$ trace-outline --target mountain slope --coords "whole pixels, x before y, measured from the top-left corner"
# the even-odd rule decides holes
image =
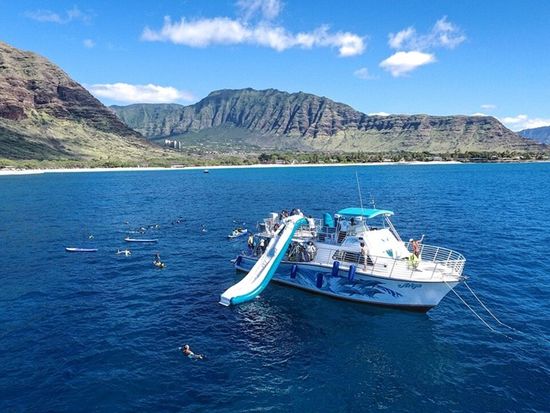
[[[138,159],[149,151],[161,153],[160,149],[154,148],[138,133],[128,127],[85,89],[54,64],[45,58],[34,53],[20,50],[0,42],[0,158],[18,159]]]
[[[522,136],[533,140],[539,143],[548,144],[550,145],[550,126],[541,127],[523,130],[517,133]]]
[[[177,137],[183,142],[200,140],[204,144],[218,141],[223,129],[234,129],[233,136],[243,135],[238,138],[247,144],[263,148],[338,151],[426,151],[437,152],[470,151],[541,150],[537,144],[510,131],[493,117],[408,115],[368,116],[344,104],[335,102],[327,98],[305,93],[289,93],[271,89],[260,91],[252,89],[214,91],[199,102],[191,106],[147,104],[111,107],[126,124],[151,139],[166,137]]]

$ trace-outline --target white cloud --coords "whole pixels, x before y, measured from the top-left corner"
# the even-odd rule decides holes
[[[88,87],[92,94],[98,97],[110,99],[114,101],[128,103],[168,103],[180,101],[191,101],[195,99],[193,95],[189,92],[179,90],[173,87],[158,86],[153,84],[141,85],[135,85],[124,83],[115,83],[113,84],[95,84]]]
[[[379,116],[386,117],[391,115],[390,113],[384,112],[371,112],[373,113],[368,113],[368,116]]]
[[[69,23],[75,21],[80,21],[84,23],[88,23],[91,21],[92,17],[91,13],[84,12],[74,5],[73,8],[68,10],[61,14],[48,10],[41,9],[32,11],[25,12],[25,16],[31,19],[41,22],[47,22],[51,23],[64,24]]]
[[[528,129],[541,127],[546,126],[550,126],[550,119],[536,118],[530,118],[528,115],[522,114],[515,116],[511,116],[500,118],[499,119],[502,123],[510,129],[514,131],[519,131],[524,129]]]
[[[432,54],[415,51],[405,52],[401,51],[394,54],[380,63],[380,67],[390,72],[392,76],[397,77],[404,75],[412,71],[421,66],[435,62],[437,58]]]
[[[167,41],[192,47],[206,47],[212,45],[248,44],[267,47],[280,51],[295,47],[306,49],[310,49],[314,47],[337,47],[340,57],[347,57],[362,54],[366,48],[364,38],[356,34],[348,32],[340,32],[330,33],[327,26],[322,26],[310,32],[291,33],[283,27],[273,25],[263,22],[256,25],[250,25],[237,20],[224,17],[218,17],[209,19],[187,20],[183,18],[178,22],[173,22],[169,17],[165,17],[163,27],[159,30],[153,30],[148,27],[144,29],[141,38],[146,41]]]
[[[492,110],[496,108],[496,105],[492,104],[484,104],[480,105],[481,108],[487,110]]]
[[[376,76],[372,75],[366,67],[362,67],[354,71],[353,75],[360,79],[367,80],[377,79],[376,78]]]
[[[416,36],[416,31],[413,27],[409,27],[395,34],[391,33],[387,36],[389,37],[388,43],[391,48],[396,49],[400,49],[402,45],[414,36]]]
[[[443,48],[453,49],[461,43],[466,40],[466,37],[458,26],[448,21],[446,15],[436,22],[429,33],[425,34],[417,34],[415,27],[409,27],[396,33],[390,33],[388,36],[388,43],[391,48],[398,50],[410,50],[421,51],[440,47]]]
[[[247,21],[254,17],[258,15],[265,20],[272,20],[276,18],[280,13],[282,11],[283,5],[280,0],[238,0],[236,4],[244,20]]]
[[[93,48],[95,46],[95,42],[91,39],[87,39],[83,40],[83,45],[87,48]]]
[[[408,27],[396,33],[390,33],[388,36],[388,46],[398,51],[380,63],[380,66],[389,71],[395,77],[408,73],[423,65],[436,62],[435,53],[427,52],[437,48],[442,48],[453,49],[461,43],[465,41],[466,37],[458,26],[448,21],[446,15],[436,22],[429,33],[425,34],[418,34],[414,27]]]

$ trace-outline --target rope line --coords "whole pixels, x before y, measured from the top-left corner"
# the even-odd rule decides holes
[[[520,330],[514,328],[506,324],[499,320],[481,300],[469,285],[464,281],[466,287],[479,303],[496,322],[501,325],[530,340],[534,340],[536,342],[540,342],[548,345],[550,341],[543,337],[539,336],[533,336],[526,333]],[[490,326],[473,310],[471,306],[466,303],[464,299],[445,282],[445,283],[453,292],[474,314],[478,318],[488,327],[493,331],[503,335],[512,341],[512,338],[506,334],[500,331],[496,330]]]
[[[479,298],[475,292],[470,287],[466,281],[464,281],[464,284],[467,288],[480,304],[492,317],[492,318],[500,324],[514,331],[519,332],[518,330],[500,321]]]
[[[498,331],[494,329],[484,320],[479,315],[455,290],[444,280],[443,280],[448,287],[462,302],[477,318],[491,330],[494,332],[498,332]]]
[[[511,340],[513,340],[511,337],[502,332],[497,330],[492,327],[474,310],[459,294],[444,280],[443,279],[444,282],[448,287],[462,302],[482,323],[492,331],[496,333],[500,334]]]

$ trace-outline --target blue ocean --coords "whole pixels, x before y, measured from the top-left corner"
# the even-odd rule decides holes
[[[550,395],[550,164],[407,165],[244,169],[186,170],[140,172],[64,173],[0,177],[0,408],[0,412],[362,412],[383,410],[393,412],[549,412]],[[439,306],[425,314],[345,302],[278,285],[271,285],[253,302],[229,308],[218,304],[219,295],[239,278],[230,262],[245,246],[245,239],[229,243],[226,235],[243,222],[250,229],[269,212],[295,208],[316,216],[359,204],[355,172],[360,180],[364,203],[395,211],[394,224],[404,239],[425,235],[425,243],[452,248],[467,257],[465,273],[472,288],[506,328],[491,317],[462,284],[455,290],[495,331],[490,330],[451,292]],[[128,245],[123,241],[129,230],[146,227],[145,236],[159,239],[156,245]],[[195,361],[183,356],[178,348],[186,342],[206,359]],[[97,253],[69,254],[63,249],[69,247],[98,248]],[[167,266],[162,271],[151,264],[157,251]],[[130,247],[132,256],[115,255],[116,250]]]

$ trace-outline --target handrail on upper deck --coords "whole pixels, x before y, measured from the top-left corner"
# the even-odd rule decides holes
[[[461,276],[466,261],[463,255],[455,251],[446,248],[427,245],[423,245],[420,256],[420,260],[426,262],[433,262],[435,265],[432,271],[430,279],[433,279],[438,269],[441,274],[445,274]],[[367,263],[367,267],[372,275],[376,269],[381,270],[389,269],[388,277],[405,278],[412,278],[418,268],[412,261],[406,258],[397,259],[389,256],[383,256],[368,254]],[[327,262],[319,261],[319,249],[312,261],[329,265],[335,260],[360,266],[364,265],[364,258],[360,252],[351,252],[337,248],[321,249],[325,252],[322,259]]]

